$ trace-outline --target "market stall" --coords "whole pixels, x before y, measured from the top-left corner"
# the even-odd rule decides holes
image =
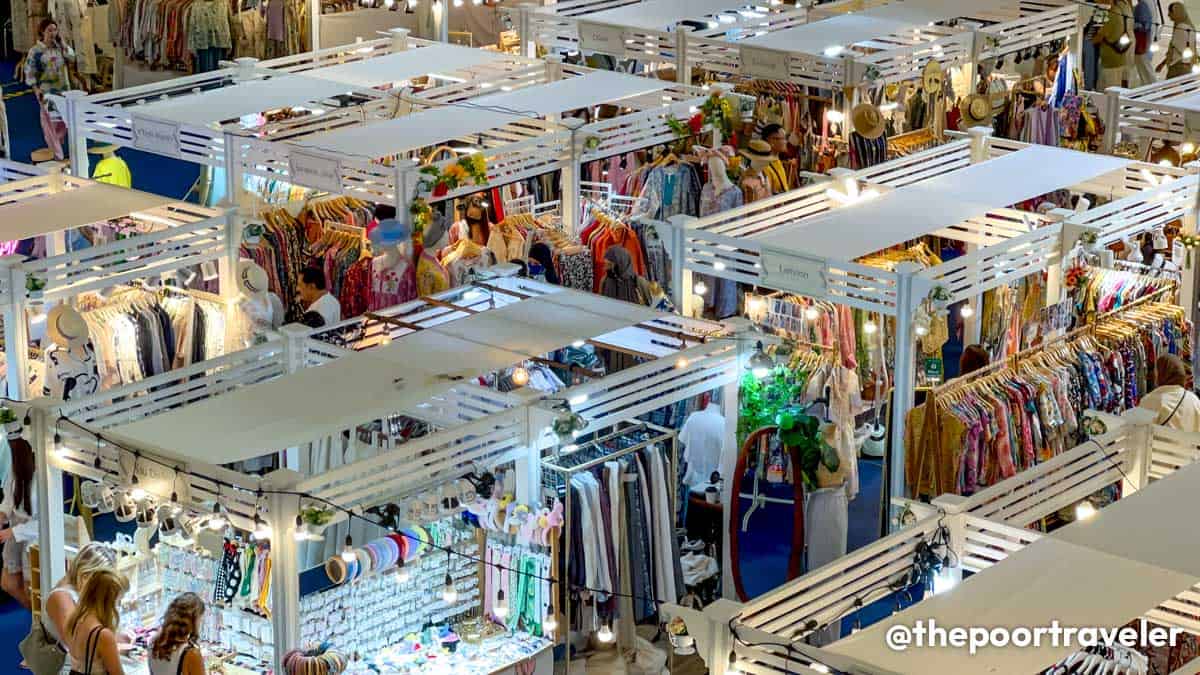
[[[718,672],[831,672],[911,672],[930,667],[955,671],[981,668],[1009,672],[1040,672],[1069,655],[1077,646],[1042,641],[1036,648],[993,648],[970,655],[964,650],[886,650],[882,636],[892,626],[933,618],[941,626],[975,625],[981,610],[987,612],[989,626],[1044,626],[1053,618],[1065,626],[1122,626],[1135,619],[1197,635],[1200,627],[1195,620],[1197,572],[1189,566],[1191,552],[1151,540],[1146,523],[1160,523],[1192,508],[1197,435],[1153,425],[1153,414],[1132,410],[1119,417],[1101,415],[1105,432],[1028,472],[965,499],[953,495],[910,507],[912,521],[900,532],[742,607],[733,624],[739,638],[728,635],[716,642],[713,657]],[[924,589],[924,598],[902,611],[897,601],[891,616],[860,630],[865,606],[913,586]],[[853,620],[854,632],[820,650],[805,643],[816,627],[840,626]],[[1119,484],[1122,498],[1103,507],[1091,506],[1095,493]],[[1048,535],[1035,529],[1067,511],[1066,525]],[[1155,581],[1133,587],[1117,582],[1131,575]],[[1128,662],[1129,672],[1150,672],[1143,655],[1140,664]],[[921,552],[932,545],[936,562]],[[1095,588],[1109,589],[1099,601]]]
[[[677,303],[685,315],[741,302],[737,284],[783,295],[750,295],[743,306],[750,318],[798,343],[802,351],[837,354],[835,371],[853,379],[850,391],[875,389],[875,409],[891,389],[891,450],[886,461],[892,496],[911,490],[917,469],[907,463],[906,426],[918,384],[936,385],[946,376],[939,353],[948,336],[951,307],[965,325],[964,344],[982,340],[994,348],[993,360],[1001,360],[1029,343],[1022,326],[1047,324],[1038,318],[1001,331],[1002,339],[989,338],[988,326],[1015,324],[983,319],[997,316],[998,291],[1020,280],[1032,281],[1036,307],[1057,304],[1064,284],[1059,265],[1087,229],[1095,233],[1094,241],[1107,245],[1176,221],[1191,223],[1198,177],[1188,171],[1057,149],[989,139],[987,130],[975,130],[972,137],[862,172],[841,174],[830,183],[805,188],[703,219],[674,219],[673,257],[683,263],[676,268]],[[1111,198],[1109,203],[1086,210],[1029,210],[1029,201],[1059,191]],[[921,238],[934,233],[942,242],[961,241],[965,252],[944,262],[938,255],[946,244],[931,246]],[[858,428],[857,409],[847,406],[838,423],[849,430]],[[1007,300],[1006,306],[1022,306],[1024,301]],[[1048,329],[1036,339],[1053,337]]]
[[[1197,116],[1200,112],[1200,75],[1192,73],[1134,89],[1111,89],[1108,93],[1110,101],[1106,123],[1113,133],[1113,146],[1120,140],[1136,143],[1140,154],[1147,155],[1155,144],[1173,150],[1176,163],[1192,161],[1196,158],[1196,145],[1200,140],[1200,128],[1197,123]]]
[[[565,53],[600,54],[645,65],[647,74],[658,75],[666,67],[672,67],[671,77],[680,83],[691,84],[687,44],[689,37],[715,38],[730,32],[756,31],[768,26],[782,27],[804,23],[811,11],[791,4],[772,3],[767,7],[750,7],[723,0],[686,1],[682,0],[623,0],[618,2],[590,0],[571,0],[546,6],[512,7],[502,10],[516,28],[524,46],[523,53],[533,54],[539,48]]]
[[[721,325],[682,319],[606,299],[514,278],[469,287],[455,300],[427,299],[335,330],[357,338],[334,344],[307,338],[308,331],[284,331],[288,337],[107,393],[105,400],[34,404],[30,435],[38,456],[56,459],[38,463],[39,493],[54,503],[62,471],[115,485],[118,500],[151,495],[150,503],[185,507],[218,542],[227,526],[226,554],[248,547],[271,561],[270,584],[255,597],[260,609],[269,596],[272,629],[228,627],[235,646],[255,662],[282,662],[288,651],[313,635],[329,638],[315,622],[327,620],[326,604],[355,598],[380,603],[407,598],[422,608],[436,602],[438,619],[482,617],[484,590],[495,587],[480,563],[494,533],[502,544],[510,532],[470,532],[450,523],[459,509],[439,509],[440,497],[455,494],[471,509],[477,494],[463,492],[463,480],[492,474],[536,513],[541,509],[542,453],[560,465],[572,454],[572,432],[551,431],[565,415],[584,444],[591,432],[615,425],[623,432],[640,433],[636,417],[736,381],[740,344]],[[476,375],[504,371],[519,383],[513,363],[533,370],[542,355],[579,341],[601,348],[639,354],[644,362],[604,377],[589,377],[552,395],[527,387],[505,392],[477,383]],[[392,531],[413,544],[412,556],[400,569],[425,582],[394,594],[396,568],[386,565],[349,587],[341,555],[343,535],[351,533],[366,557]],[[314,529],[330,528],[315,552],[330,551],[319,593],[300,601],[301,560],[293,534],[313,511],[327,513]],[[405,673],[409,659],[393,647],[405,637],[386,628],[347,635],[343,625],[334,640],[334,649],[363,648]],[[497,654],[517,662],[547,647],[545,612],[522,618]],[[40,523],[43,592],[62,569],[61,512],[51,509]],[[258,478],[215,466],[286,449],[292,469]],[[433,512],[396,510],[404,524],[381,520],[396,502],[419,506],[435,495]],[[317,466],[318,457],[347,442],[353,450],[343,465]],[[305,403],[313,389],[344,391],[336,405]],[[215,414],[225,419],[219,453],[205,439]],[[410,437],[399,428],[420,420],[429,431]],[[659,513],[668,528],[674,513],[664,496]],[[492,619],[518,615],[517,594],[513,593],[513,614],[487,609]],[[258,544],[238,539],[232,531],[260,532]],[[657,441],[653,456],[665,463],[670,450]],[[480,655],[464,633],[461,653]],[[263,553],[264,523],[272,533],[269,553]],[[567,578],[558,571],[544,573],[548,580]],[[591,623],[575,630],[603,629]]]
[[[0,290],[3,302],[7,392],[11,398],[25,399],[50,393],[74,400],[169,369],[177,364],[219,356],[233,335],[232,298],[238,222],[233,214],[55,172],[0,184],[0,212],[8,241]],[[156,315],[159,310],[174,318],[193,312],[202,303],[211,338],[206,342],[194,331],[180,332],[178,345],[190,347],[146,362],[120,368],[114,366],[138,341],[122,346],[114,331],[118,318],[111,313],[129,312],[135,304]],[[70,303],[76,309],[55,311],[56,304]],[[159,332],[147,330],[142,339],[152,340]],[[149,281],[151,286],[129,287]]]

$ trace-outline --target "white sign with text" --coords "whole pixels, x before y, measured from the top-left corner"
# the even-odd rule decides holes
[[[148,118],[133,114],[131,121],[134,148],[155,154],[178,158],[181,157],[180,125],[177,123]]]
[[[784,51],[746,46],[741,46],[739,50],[741,65],[741,75],[751,77],[778,80],[789,80],[790,53]]]
[[[625,50],[625,40],[623,27],[585,21],[579,21],[578,25],[580,45],[580,50],[588,52],[599,52],[616,55],[622,55]]]
[[[760,257],[760,262],[763,272],[763,280],[761,285],[780,290],[816,298],[824,298],[827,293],[828,284],[826,278],[827,266],[824,260],[804,257],[792,253],[764,248]]]
[[[293,149],[289,154],[289,173],[292,183],[310,188],[329,192],[340,193],[342,189],[342,169],[340,160],[334,157]]]

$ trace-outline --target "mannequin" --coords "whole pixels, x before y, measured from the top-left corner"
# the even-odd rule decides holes
[[[228,3],[217,0],[198,0],[190,6],[188,17],[188,48],[193,53],[194,72],[200,73],[218,70],[220,61],[233,49],[231,23],[231,11]]]
[[[730,180],[727,169],[727,163],[732,155],[732,149],[726,146],[713,151],[697,150],[703,155],[707,155],[708,182],[702,187],[700,201],[700,216],[702,217],[735,208],[743,204],[743,194],[741,189]],[[727,317],[736,313],[738,304],[736,283],[730,280],[722,279],[718,280],[704,275],[696,275],[712,290],[705,299],[705,309],[708,314],[718,319]]]
[[[415,299],[417,295],[416,273],[413,263],[411,231],[407,225],[393,218],[388,218],[380,221],[371,236],[372,249],[375,253],[372,263],[372,309],[380,309],[400,304]]]
[[[99,388],[99,373],[94,347],[91,343],[87,324],[81,315],[69,305],[58,305],[48,312],[46,323],[46,336],[52,344],[44,351],[46,374],[43,395],[65,401],[82,399],[95,394]]]
[[[262,267],[250,260],[241,260],[238,265],[237,284],[242,296],[238,304],[249,325],[245,335],[245,347],[265,341],[270,332],[278,329],[282,324],[285,313],[285,308],[280,298],[269,290],[268,275]]]

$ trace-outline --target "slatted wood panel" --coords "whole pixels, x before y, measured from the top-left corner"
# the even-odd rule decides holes
[[[1179,469],[1200,459],[1200,434],[1190,433],[1156,425],[1152,429],[1152,442],[1148,474],[1149,480],[1153,481],[1162,479]]]
[[[958,554],[964,571],[978,572],[1001,562],[1009,556],[1041,538],[1042,534],[1033,530],[1006,525],[975,516],[969,515],[963,519],[964,531],[962,550]]]

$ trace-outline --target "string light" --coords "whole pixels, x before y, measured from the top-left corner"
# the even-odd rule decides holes
[[[293,537],[296,542],[304,542],[307,538],[307,528],[304,523],[301,515],[297,514],[295,521],[295,527]]]
[[[755,351],[751,356],[747,367],[751,370],[752,375],[757,379],[761,379],[765,377],[770,373],[774,366],[774,361],[765,352],[763,343],[758,340]]]
[[[450,605],[455,604],[458,598],[458,593],[451,575],[448,571],[445,576],[442,594],[442,599],[445,604]],[[449,561],[449,553],[447,557]]]
[[[397,564],[396,573],[397,583],[402,584],[407,583],[410,579],[410,574],[403,557],[399,557]]]
[[[693,290],[696,295],[704,296],[707,292],[708,288],[704,281],[699,281],[694,284]]]
[[[809,321],[815,321],[819,318],[820,314],[819,310],[812,306],[810,306],[805,309],[804,314],[805,319]]]
[[[1194,54],[1194,50],[1190,47],[1186,47],[1182,53],[1182,58],[1185,60],[1189,60],[1193,58]]]
[[[146,499],[147,495],[146,490],[139,485],[139,479],[135,472],[131,479],[131,483],[132,487],[129,494],[134,501],[140,502]],[[136,471],[136,460],[134,470]]]
[[[356,561],[357,557],[353,548],[353,541],[351,535],[347,534],[345,538],[344,547],[341,553],[341,556],[344,562],[351,563]]]
[[[582,340],[577,340],[571,343],[572,348],[580,348],[585,347],[586,341]]]
[[[268,541],[271,537],[271,531],[269,526],[263,520],[260,515],[256,512],[254,519],[254,529],[250,535],[257,541]]]
[[[214,502],[213,511],[209,519],[208,524],[209,529],[213,531],[219,531],[224,530],[227,524],[225,519],[221,512],[221,506],[219,502]]]
[[[1075,516],[1077,521],[1085,521],[1094,517],[1097,513],[1097,511],[1090,501],[1085,500],[1076,505],[1075,510]]]
[[[502,620],[506,619],[509,612],[509,608],[507,600],[503,590],[499,590],[497,594],[496,603],[493,609],[493,612],[496,617]]]
[[[675,362],[675,368],[681,370],[687,368],[689,364],[687,357],[679,356]]]
[[[863,325],[864,334],[865,333],[869,335],[877,332],[878,328],[877,324],[872,320],[867,320]]]
[[[511,373],[511,379],[513,384],[518,387],[522,387],[528,384],[530,380],[530,374],[528,370],[521,366],[516,366]]]
[[[758,314],[762,312],[766,309],[766,300],[759,296],[752,296],[747,301],[747,311],[751,314]]]
[[[605,620],[596,633],[597,640],[602,643],[611,643],[614,639],[614,635],[609,620]]]
[[[558,627],[556,615],[552,601],[547,607],[546,614],[542,622],[542,626],[545,632],[554,632]]]
[[[970,318],[974,315],[974,310],[970,304],[963,304],[960,309],[960,313],[961,317],[965,319]]]

